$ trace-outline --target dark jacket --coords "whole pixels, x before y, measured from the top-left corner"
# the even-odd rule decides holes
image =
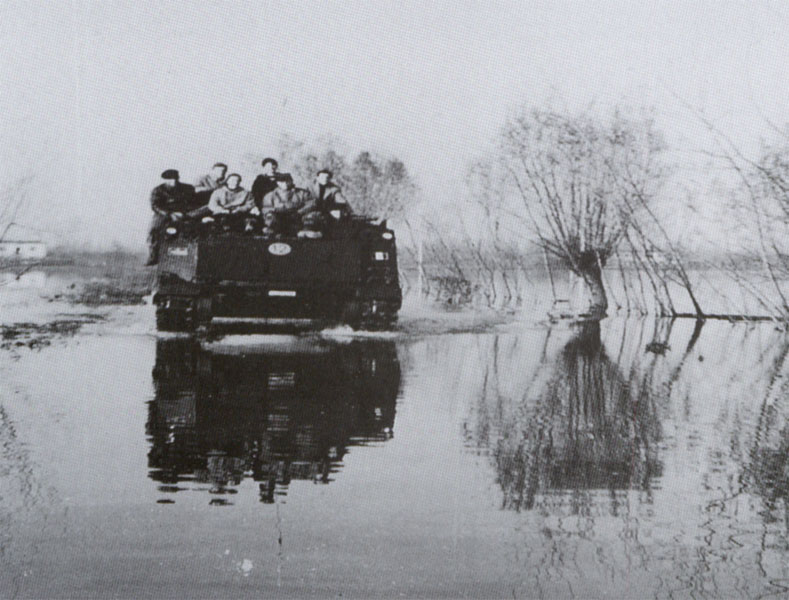
[[[263,200],[266,195],[267,194],[277,188],[276,180],[272,176],[262,175],[258,175],[254,181],[250,191],[258,208],[262,208],[263,204]]]
[[[165,184],[161,184],[152,190],[150,201],[152,209],[157,215],[166,215],[176,212],[180,212],[185,213],[197,208],[195,196],[195,190],[194,186],[179,182],[175,186],[170,187]]]
[[[343,195],[341,189],[337,185],[330,183],[325,186],[320,186],[317,182],[313,182],[313,184],[310,188],[310,192],[315,200],[317,209],[327,214],[338,209],[343,216],[351,214],[352,210],[349,204]]]

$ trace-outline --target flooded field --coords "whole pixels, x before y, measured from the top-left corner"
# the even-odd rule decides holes
[[[342,328],[296,335],[220,335],[201,341],[185,336],[156,336],[151,305],[69,302],[67,283],[30,279],[30,285],[0,288],[0,321],[4,326],[0,362],[0,597],[271,597],[744,598],[789,597],[789,338],[772,325],[614,318],[583,326],[549,325],[537,309],[495,319],[462,312],[441,315],[408,305],[397,332],[358,335]]]

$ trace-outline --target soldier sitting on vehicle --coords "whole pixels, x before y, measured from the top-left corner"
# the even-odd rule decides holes
[[[308,191],[294,187],[293,180],[289,173],[276,174],[277,187],[264,196],[261,210],[264,216],[264,234],[292,235],[294,231],[300,231],[302,225],[301,221],[304,216],[315,211],[315,202]]]
[[[322,169],[316,173],[316,178],[310,190],[316,202],[317,209],[328,217],[338,220],[350,215],[352,212],[351,207],[343,195],[340,187],[332,182],[333,174],[329,169]]]
[[[200,217],[201,210],[196,203],[194,186],[179,182],[179,172],[174,169],[169,169],[162,172],[161,177],[165,181],[152,190],[150,201],[154,214],[150,224],[148,237],[149,247],[149,257],[145,266],[158,264],[161,239],[164,229],[172,222],[178,221],[186,217]]]
[[[227,176],[225,184],[212,193],[208,207],[213,216],[220,217],[226,227],[232,228],[234,224],[240,226],[243,221],[245,231],[252,231],[254,227],[254,220],[251,216],[258,216],[260,213],[254,202],[252,195],[240,185],[241,175],[234,173]]]
[[[351,209],[338,186],[332,182],[332,172],[324,168],[317,172],[315,180],[310,190],[314,203],[314,208],[303,216],[304,232],[322,232],[329,228],[335,223],[345,218],[351,214]],[[308,233],[304,234],[308,237],[319,237]]]
[[[278,162],[274,159],[269,157],[262,160],[262,173],[256,177],[251,188],[251,192],[254,198],[256,206],[260,209],[262,208],[264,197],[270,192],[274,190],[277,186],[276,180],[278,168]]]
[[[241,186],[240,183],[242,178],[239,174],[233,173],[228,175],[224,185],[215,190],[211,195],[208,206],[213,215],[224,214],[234,214],[249,213],[257,215],[259,212],[250,193]]]
[[[212,167],[210,172],[202,177],[196,182],[195,187],[196,195],[201,205],[208,205],[212,192],[221,187],[226,182],[227,165],[218,161]]]

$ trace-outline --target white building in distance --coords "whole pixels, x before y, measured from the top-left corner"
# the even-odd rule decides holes
[[[45,242],[41,240],[39,236],[30,230],[16,224],[0,226],[0,259],[25,261],[32,260],[39,260],[45,258],[47,254],[47,247]]]

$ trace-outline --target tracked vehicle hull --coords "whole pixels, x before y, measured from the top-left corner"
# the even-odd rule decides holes
[[[189,331],[208,324],[215,317],[269,319],[303,319],[346,323],[358,328],[382,328],[392,324],[401,305],[402,297],[398,279],[396,248],[393,232],[385,227],[358,221],[322,239],[306,239],[295,237],[272,239],[257,235],[234,232],[214,233],[178,231],[166,237],[161,248],[154,301],[157,306],[157,328],[166,331]]]

